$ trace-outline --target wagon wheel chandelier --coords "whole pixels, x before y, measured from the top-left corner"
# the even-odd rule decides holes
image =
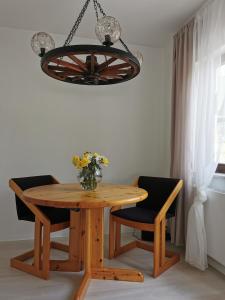
[[[71,45],[72,40],[79,26],[91,0],[86,1],[64,44],[62,47],[55,48],[55,43],[52,37],[48,34],[44,32],[38,32],[32,37],[31,44],[33,51],[41,57],[41,67],[44,73],[53,78],[62,81],[75,84],[88,85],[105,85],[114,84],[130,80],[138,75],[143,58],[139,51],[131,52],[121,38],[121,30],[119,22],[113,17],[106,15],[100,4],[97,0],[92,0],[97,20],[95,28],[95,32],[102,45]],[[120,42],[122,46],[125,50],[118,49],[111,46],[116,42]]]

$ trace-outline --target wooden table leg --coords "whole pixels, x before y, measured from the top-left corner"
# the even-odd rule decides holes
[[[104,214],[104,208],[95,208],[93,209],[81,209],[84,211],[86,223],[84,234],[85,236],[85,254],[84,252],[85,260],[84,258],[85,266],[85,273],[83,277],[80,285],[78,289],[75,293],[73,300],[83,300],[89,284],[90,279],[102,279],[130,281],[143,282],[144,278],[141,272],[134,270],[128,269],[106,268],[104,266]]]
[[[84,213],[83,211],[79,211],[79,212],[72,210],[71,209],[70,216],[70,222],[69,243],[69,259],[65,260],[51,260],[50,263],[50,269],[52,270],[59,271],[74,272],[78,272],[82,270],[83,268],[83,254],[82,256],[83,246],[84,237],[83,226],[85,225],[83,217]]]
[[[84,257],[84,264],[85,272],[78,289],[75,293],[73,299],[76,300],[80,300],[84,299],[91,277],[91,239],[92,241],[91,234],[92,230],[91,229],[91,213],[90,209],[83,209],[83,217],[85,221],[85,225],[83,229],[84,244],[83,242],[84,247],[83,251]]]

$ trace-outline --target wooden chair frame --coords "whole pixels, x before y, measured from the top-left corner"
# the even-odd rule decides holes
[[[154,258],[153,277],[155,278],[165,271],[180,260],[180,255],[171,251],[166,250],[166,214],[168,210],[174,201],[178,194],[182,188],[183,184],[183,180],[179,180],[179,181],[174,189],[157,215],[154,221],[154,224],[142,223],[128,220],[115,216],[110,213],[109,228],[109,258],[111,259],[136,247],[149,251],[153,252]],[[153,245],[145,243],[139,240],[134,241],[127,244],[121,247],[121,225],[123,225],[144,231],[154,232],[154,241]],[[111,207],[111,212],[121,209],[121,206]],[[138,186],[138,178],[133,184],[134,186]]]
[[[48,217],[46,217],[38,207],[32,204],[26,202],[23,198],[23,191],[12,179],[8,182],[10,187],[20,199],[31,211],[34,214],[35,218],[34,243],[34,249],[33,249],[18,256],[11,258],[10,262],[10,266],[33,275],[47,280],[49,278],[49,274],[51,263],[55,261],[50,261],[50,248],[52,248],[67,252],[69,251],[69,246],[56,242],[50,242],[50,234],[57,231],[62,230],[69,227],[70,223],[69,221],[67,222],[52,224],[51,223]],[[25,261],[33,257],[33,263],[31,264],[26,263]],[[54,183],[59,183],[53,176]]]

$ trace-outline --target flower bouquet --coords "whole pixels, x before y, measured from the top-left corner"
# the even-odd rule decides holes
[[[101,155],[97,153],[85,152],[81,157],[77,155],[73,157],[72,161],[75,167],[79,170],[78,177],[79,182],[81,186],[84,190],[92,190],[96,189],[98,183],[101,182],[102,178],[102,173],[101,169],[102,165],[104,166],[108,166],[109,162],[109,161],[106,157]]]

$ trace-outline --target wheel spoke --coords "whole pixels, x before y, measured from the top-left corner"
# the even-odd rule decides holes
[[[114,57],[113,57],[111,58],[98,66],[98,72],[102,71],[103,70],[107,67],[112,63],[118,59]]]
[[[121,79],[124,77],[117,75],[110,76],[106,75],[107,76],[101,76],[101,78],[104,78],[108,80],[117,79]]]
[[[70,69],[68,69],[68,68],[56,65],[48,65],[48,69],[50,70],[61,71],[70,71]]]
[[[56,59],[52,59],[51,62],[53,62],[60,66],[64,66],[72,70],[73,70],[83,73],[83,71],[79,66],[68,62],[61,59],[60,59],[54,58]]]
[[[59,72],[55,72],[55,74],[61,76],[61,75],[66,76],[83,76],[81,73],[71,70],[67,71]]]
[[[131,71],[129,70],[124,70],[126,69],[118,70],[110,70],[106,69],[106,70],[101,72],[100,75],[112,75],[110,76],[119,75],[126,75]]]
[[[74,55],[68,55],[69,58],[73,61],[79,65],[79,67],[85,71],[88,71],[88,69],[85,63]]]
[[[123,64],[119,64],[107,67],[104,71],[107,70],[117,70],[126,68],[130,68],[131,67],[130,64],[126,63],[121,63]]]

